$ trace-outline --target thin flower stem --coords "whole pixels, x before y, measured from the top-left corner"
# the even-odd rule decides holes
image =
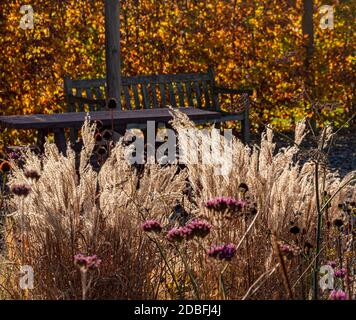
[[[191,269],[188,264],[186,259],[179,249],[176,245],[174,245],[183,262],[184,265],[188,273],[193,286],[194,294],[195,292],[196,299],[200,300],[200,295],[197,283]]]
[[[316,258],[323,252],[324,248],[322,248],[319,252],[319,254],[314,257],[312,261],[302,274],[295,282],[292,287],[293,290],[297,284],[304,276],[307,272],[313,265],[315,261]]]
[[[220,273],[219,278],[219,283],[221,290],[223,300],[226,300],[226,292],[225,287],[224,280],[223,276],[229,264],[227,262],[224,267]]]
[[[180,299],[184,299],[184,296],[182,292],[181,286],[179,285],[173,270],[172,270],[170,265],[168,262],[167,257],[166,257],[162,248],[156,239],[154,239],[148,235],[147,235],[150,240],[155,243],[159,250],[160,254],[164,261],[168,269],[169,273],[170,273],[175,284],[179,292]]]
[[[80,271],[81,275],[81,279],[82,291],[82,300],[86,300],[87,286],[87,272],[83,270]]]
[[[322,214],[320,202],[319,185],[319,163],[315,161],[315,193],[316,197],[317,217],[317,224],[316,245],[316,255],[314,267],[313,286],[313,299],[316,300],[318,299],[318,289],[317,278],[319,266],[319,256],[321,241]]]

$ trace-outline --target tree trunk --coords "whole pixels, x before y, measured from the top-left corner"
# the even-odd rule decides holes
[[[305,68],[305,88],[308,94],[313,101],[314,97],[314,73],[312,65],[313,54],[314,48],[314,33],[313,18],[314,0],[303,0],[303,12],[302,27],[303,35],[308,35],[305,43],[306,51],[306,56],[304,64]],[[315,119],[312,119],[312,124],[315,129]]]
[[[121,89],[121,69],[120,46],[120,5],[119,0],[105,0],[105,32],[106,54],[106,70],[107,92],[107,99],[113,98],[117,100],[118,104],[118,109],[121,109],[121,103],[120,99]]]

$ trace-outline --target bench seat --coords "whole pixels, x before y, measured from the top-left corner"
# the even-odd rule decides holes
[[[215,111],[217,111],[223,115],[215,120],[205,121],[219,123],[229,121],[242,121],[243,139],[245,143],[249,142],[250,129],[249,120],[249,96],[252,92],[247,89],[233,89],[215,86],[215,75],[213,69],[209,68],[208,72],[204,73],[191,73],[148,75],[143,75],[127,77],[122,77],[122,92],[120,101],[118,101],[118,107],[124,110],[128,110],[158,108],[169,106],[176,107],[193,107]],[[106,110],[106,101],[111,97],[106,97],[106,82],[105,78],[76,80],[66,77],[64,80],[64,89],[67,105],[67,112],[76,112]],[[233,95],[243,95],[243,110],[235,113],[231,113],[221,110],[219,100],[220,95],[230,95],[233,102]],[[77,130],[72,128],[70,138],[73,144],[77,138]],[[143,124],[131,125],[131,128],[135,127],[140,128]],[[232,109],[242,106],[235,105]],[[204,120],[200,121],[204,124]]]

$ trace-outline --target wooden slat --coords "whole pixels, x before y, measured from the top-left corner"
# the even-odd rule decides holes
[[[199,108],[202,108],[201,93],[199,84],[197,81],[193,83],[195,94],[196,92],[196,97],[197,103]]]
[[[72,86],[74,88],[79,88],[96,87],[100,87],[105,86],[106,82],[105,78],[102,78],[98,79],[87,79],[75,80],[71,80]]]
[[[159,108],[158,100],[156,90],[156,86],[155,84],[151,84],[150,87],[153,101],[152,99],[153,106],[152,104],[153,109],[154,108]]]
[[[102,93],[101,87],[94,87],[93,91],[94,91],[95,97],[97,100],[101,100],[105,97],[104,96]]]
[[[86,112],[78,112],[74,113],[52,114],[43,114],[16,116],[0,116],[0,127],[8,128],[27,129],[36,129],[47,128],[51,130],[55,128],[71,128],[69,127],[80,128],[82,126],[87,114]],[[160,108],[156,109],[145,109],[137,110],[115,111],[114,114],[114,121],[115,125],[134,123],[145,123],[149,121],[166,122],[171,120],[173,116],[168,108]],[[181,108],[181,111],[185,113],[192,120],[202,121],[212,119],[217,119],[221,118],[221,113],[212,111],[194,108]],[[104,125],[111,126],[111,111],[97,111],[90,113],[91,121],[102,121]]]
[[[70,102],[68,98],[73,94],[72,90],[73,86],[72,85],[72,81],[69,77],[65,77],[64,80],[64,91],[67,107],[67,111],[70,112],[74,112],[75,110],[74,111],[75,106]]]
[[[165,107],[167,106],[167,102],[165,90],[165,85],[162,83],[160,83],[159,86],[160,89],[161,103],[162,106]]]
[[[170,99],[170,103],[172,107],[176,108],[177,106],[175,98],[173,83],[171,81],[169,84],[168,82],[169,93]]]
[[[138,86],[136,85],[132,85],[131,87],[134,93],[135,107],[136,109],[140,109],[140,103],[138,91]]]
[[[128,77],[122,77],[122,85],[142,84],[146,84],[156,83],[154,84],[162,83],[190,81],[196,81],[209,80],[209,74],[205,73],[183,73],[179,74],[172,74],[150,75],[143,75]]]
[[[212,100],[213,110],[220,110],[218,95],[212,90]],[[213,89],[215,86],[215,73],[213,69],[214,68],[209,68],[208,72],[210,79],[209,78],[211,86]]]
[[[77,87],[75,96],[80,97],[82,97],[82,88],[78,88]],[[79,112],[83,112],[84,110],[84,103],[78,102]]]
[[[131,102],[130,93],[129,95],[129,90],[128,86],[123,86],[124,95],[125,97],[126,109],[128,110],[132,109]]]
[[[190,82],[185,82],[186,92],[187,92],[188,102],[189,106],[193,107],[194,105],[192,97],[191,85]]]
[[[150,102],[148,93],[147,86],[146,84],[142,84],[141,86],[143,98],[143,102],[144,108],[148,109],[150,106]]]
[[[211,109],[211,106],[209,90],[207,83],[207,81],[202,81],[202,86],[204,94],[205,100],[205,107],[209,109],[210,107]]]
[[[178,93],[179,103],[179,107],[183,107],[185,106],[184,101],[184,95],[183,88],[181,82],[177,82],[176,84]]]
[[[89,99],[93,99],[91,88],[87,88],[85,89],[86,95],[86,97]],[[88,103],[89,107],[90,112],[91,111],[95,111],[95,104],[92,103]]]

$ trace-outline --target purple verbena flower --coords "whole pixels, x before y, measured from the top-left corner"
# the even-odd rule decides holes
[[[187,240],[197,237],[203,238],[207,236],[210,232],[212,226],[206,222],[201,220],[193,220],[183,228],[183,232],[185,233]]]
[[[9,159],[16,160],[18,160],[21,156],[19,153],[15,152],[10,152],[8,155]]]
[[[218,246],[212,246],[208,251],[208,256],[216,259],[229,261],[232,259],[236,252],[236,248],[234,244],[230,243],[228,244],[226,244]]]
[[[289,245],[285,244],[281,244],[279,248],[280,248],[280,251],[284,254],[289,254],[292,252],[292,248]]]
[[[179,242],[183,241],[188,231],[187,229],[186,231],[184,227],[173,227],[173,228],[169,230],[167,234],[166,239],[171,242]]]
[[[334,269],[336,266],[336,262],[334,261],[329,261],[328,264],[330,266]]]
[[[347,300],[347,296],[345,292],[344,291],[339,289],[340,290],[332,290],[329,297],[330,300]]]
[[[162,227],[160,223],[158,221],[154,220],[148,220],[142,224],[142,227],[143,231],[148,232],[156,232],[158,233],[162,231]]]
[[[98,259],[97,255],[87,256],[82,254],[78,254],[74,256],[74,262],[80,269],[84,271],[96,269],[100,266],[101,262],[101,259]]]
[[[347,272],[345,268],[341,268],[341,269],[336,270],[334,274],[335,276],[335,277],[339,278],[343,278],[345,277]]]
[[[240,210],[245,207],[246,202],[241,200],[238,200],[232,197],[221,196],[223,197],[219,197],[213,198],[211,199],[206,202],[206,207],[213,210],[218,211],[223,211],[227,210],[227,209],[236,211]]]

